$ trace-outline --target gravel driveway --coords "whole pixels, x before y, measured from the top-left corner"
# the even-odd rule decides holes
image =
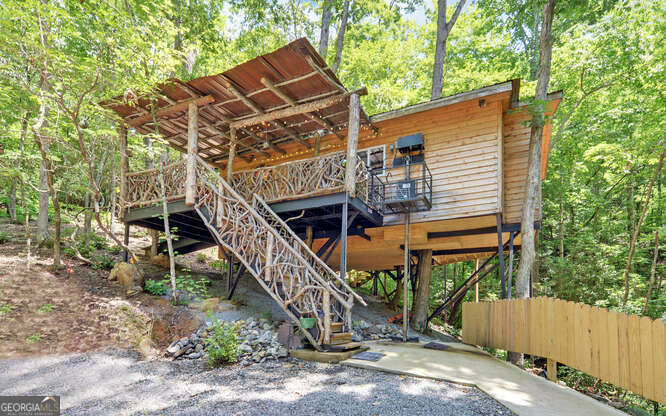
[[[282,416],[317,415],[510,415],[510,411],[477,389],[448,383],[400,376],[337,365],[329,365],[292,360],[251,365],[247,367],[236,365],[210,371],[204,370],[202,361],[140,361],[134,351],[111,349],[96,353],[33,357],[0,361],[0,391],[2,395],[51,394],[60,395],[64,415],[142,415],[146,414],[169,415],[278,415]]]

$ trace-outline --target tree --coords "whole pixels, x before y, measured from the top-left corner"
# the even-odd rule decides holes
[[[465,4],[466,0],[459,0],[457,5],[450,19],[447,22],[447,0],[438,0],[437,13],[437,40],[436,40],[431,93],[431,99],[441,98],[443,77],[443,69],[446,52],[446,43],[450,33],[458,18]]]
[[[339,27],[338,32],[336,43],[336,52],[334,62],[332,66],[332,71],[337,72],[339,66],[342,58],[342,54],[344,45],[344,39],[348,21],[349,15],[350,4],[350,0],[344,0],[342,14]]]
[[[418,250],[417,277],[417,286],[412,307],[411,326],[416,330],[421,332],[425,330],[426,326],[426,321],[428,316],[430,303],[430,283],[432,272],[432,250]]]
[[[325,60],[328,51],[328,47],[330,26],[332,16],[333,4],[333,0],[324,0],[322,7],[322,14],[320,30],[319,45],[319,53]]]
[[[534,106],[528,154],[528,170],[525,195],[522,209],[521,228],[521,235],[522,241],[520,262],[516,277],[516,295],[520,298],[526,298],[530,296],[530,275],[536,256],[534,223],[540,192],[541,143],[543,130],[545,123],[544,116],[548,85],[550,77],[552,50],[552,27],[554,15],[555,0],[548,0],[543,9],[540,43],[540,57]]]

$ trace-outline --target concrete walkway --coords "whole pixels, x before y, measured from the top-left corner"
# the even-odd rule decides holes
[[[447,352],[423,348],[423,344],[379,342],[363,343],[372,351],[386,354],[379,361],[375,362],[351,359],[343,361],[342,364],[360,368],[371,369],[393,373],[442,380],[477,387],[520,416],[577,415],[591,416],[606,415],[626,415],[621,412],[567,387],[552,382],[519,369],[508,363],[499,360],[475,347],[459,343],[442,343],[450,348]]]

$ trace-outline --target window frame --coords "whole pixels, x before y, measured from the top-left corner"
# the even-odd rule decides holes
[[[374,168],[378,170],[374,175],[381,176],[386,175],[386,144],[381,145],[373,146],[357,150],[357,155],[360,156],[361,151],[366,153],[364,160],[364,164],[365,162],[367,168],[372,170],[370,162],[370,156],[372,151],[377,149],[381,149],[383,155],[382,160],[381,172],[379,172],[380,168]]]

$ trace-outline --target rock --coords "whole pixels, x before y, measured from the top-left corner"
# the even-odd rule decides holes
[[[203,344],[197,344],[195,348],[195,353],[197,353],[201,352],[204,348]]]
[[[278,347],[277,356],[279,358],[284,358],[288,356],[288,351],[286,348],[282,347],[280,347],[279,349]]]
[[[251,346],[247,344],[244,343],[239,346],[239,350],[244,353],[252,353],[253,350]]]
[[[152,357],[158,354],[158,352],[155,348],[150,338],[144,336],[137,345],[137,349],[144,359],[147,358]]]
[[[180,350],[181,346],[182,345],[178,342],[180,341],[175,341],[167,348],[167,352],[169,355],[173,355]]]
[[[143,286],[143,276],[135,265],[124,262],[120,262],[115,264],[109,275],[108,280],[111,281],[118,280],[122,286],[130,288],[136,286]]]
[[[181,355],[189,353],[189,352],[187,351],[192,349],[187,345],[183,346],[177,351],[177,352],[173,354],[173,358],[175,359],[181,356]]]
[[[200,352],[196,352],[185,355],[185,358],[190,359],[197,359],[202,357],[200,356],[202,356]]]
[[[165,254],[159,254],[157,255],[152,257],[150,260],[151,263],[159,266],[166,269],[170,267],[170,263],[169,256]]]
[[[263,325],[263,329],[266,330],[270,330],[272,329],[272,325],[268,324],[269,323],[264,323]]]

